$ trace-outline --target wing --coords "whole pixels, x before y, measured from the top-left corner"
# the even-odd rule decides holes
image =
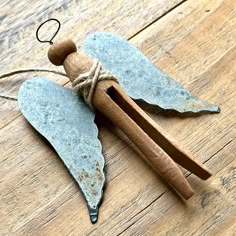
[[[104,164],[104,159],[102,155],[102,148],[98,136],[98,131],[94,121],[95,115],[87,106],[79,96],[78,96],[70,89],[62,87],[46,79],[36,77],[26,81],[20,88],[18,96],[19,107],[23,114],[33,127],[49,141],[63,161],[78,184],[86,200],[89,209],[91,222],[96,223],[98,211],[98,206],[103,194],[103,186],[105,181],[105,177],[103,172]]]
[[[104,68],[109,71],[119,79],[119,82],[125,91],[135,100],[143,100],[152,105],[157,105],[163,109],[174,110],[181,112],[199,112],[203,111],[214,112],[219,112],[220,110],[218,106],[210,104],[207,102],[199,99],[193,95],[170,77],[155,66],[135,47],[125,40],[118,36],[111,33],[98,33],[91,34],[84,42],[84,50],[88,55],[101,61]]]

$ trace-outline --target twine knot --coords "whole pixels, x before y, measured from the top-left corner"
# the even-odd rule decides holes
[[[115,76],[105,70],[104,69],[101,64],[97,59],[95,59],[92,66],[90,71],[81,75],[73,81],[72,85],[75,91],[84,97],[85,102],[89,105],[89,107],[93,109],[92,99],[94,94],[97,82],[101,80],[113,80],[117,82],[119,82],[118,81]]]

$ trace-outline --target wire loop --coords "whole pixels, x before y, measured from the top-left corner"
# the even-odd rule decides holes
[[[59,20],[55,19],[56,18],[52,18],[47,20],[41,24],[40,25],[37,29],[36,32],[36,37],[39,42],[44,43],[50,43],[52,46],[53,42],[52,41],[59,31],[60,29],[61,24],[60,24]],[[56,21],[58,23],[58,27],[56,31],[52,37],[49,41],[47,40],[40,40],[38,35],[39,31],[39,29],[46,23],[50,21]]]

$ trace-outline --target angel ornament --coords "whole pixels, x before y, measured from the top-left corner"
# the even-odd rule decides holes
[[[203,111],[214,112],[219,112],[219,107],[198,99],[154,65],[136,48],[127,41],[116,35],[109,33],[97,33],[89,36],[85,41],[83,48],[85,53],[78,52],[74,43],[69,39],[57,42],[51,45],[48,54],[49,61],[58,66],[62,64],[73,85],[74,90],[62,87],[44,78],[36,77],[26,81],[21,87],[18,96],[19,107],[26,118],[36,130],[42,134],[52,145],[79,186],[87,203],[92,224],[97,221],[99,204],[102,197],[105,178],[103,170],[104,166],[104,158],[102,154],[102,147],[98,137],[98,130],[94,122],[96,110],[104,115],[123,131],[144,155],[147,161],[183,198],[188,199],[193,195],[193,190],[178,167],[176,162],[204,180],[210,177],[211,173],[188,152],[182,149],[172,137],[156,123],[137,105],[135,101],[142,100],[150,104],[164,109],[195,113]]]

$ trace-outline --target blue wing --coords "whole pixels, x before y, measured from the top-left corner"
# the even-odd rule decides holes
[[[104,159],[102,153],[102,148],[98,136],[98,131],[94,121],[95,114],[91,111],[79,96],[70,89],[62,87],[46,79],[36,77],[26,81],[20,88],[18,96],[19,107],[23,114],[33,127],[47,139],[52,145],[65,164],[76,181],[79,185],[87,202],[90,213],[90,217],[93,224],[96,220],[98,211],[98,205],[102,197],[105,178],[103,171],[104,165]]]
[[[119,83],[127,93],[131,97],[135,100],[143,100],[152,105],[157,105],[163,109],[174,110],[181,112],[198,112],[202,111],[215,112],[219,112],[219,107],[197,98],[150,62],[138,49],[125,40],[118,36],[111,33],[98,33],[91,34],[84,42],[84,50],[90,57],[99,59],[105,69],[109,71],[119,79]]]

